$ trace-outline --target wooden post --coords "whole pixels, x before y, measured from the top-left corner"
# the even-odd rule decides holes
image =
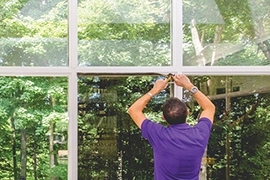
[[[200,173],[199,177],[200,175],[199,179],[202,180],[207,180],[207,147],[204,152],[202,161],[201,165],[201,169]]]
[[[230,130],[231,132],[230,124],[228,124],[228,126],[226,138],[226,180],[229,180],[230,178]],[[232,97],[227,96],[231,91],[231,81],[229,76],[227,76],[226,79],[226,99],[225,97],[226,105],[226,111],[228,114],[230,110],[231,98]]]

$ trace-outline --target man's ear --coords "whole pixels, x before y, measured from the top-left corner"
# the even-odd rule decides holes
[[[188,111],[187,109],[187,115],[186,113],[187,117],[190,113],[189,109]]]
[[[164,116],[162,114],[162,119],[165,120],[166,120]]]

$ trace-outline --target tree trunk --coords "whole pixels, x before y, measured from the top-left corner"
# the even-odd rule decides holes
[[[264,26],[263,22],[263,18],[259,19],[258,18],[257,24],[258,24],[257,28],[258,26],[256,33],[257,31],[257,36],[259,39],[257,43],[258,43],[258,47],[264,54],[266,58],[270,61],[270,45],[268,41],[268,37],[266,35]]]
[[[230,153],[231,155],[230,150],[230,145],[231,147],[230,140],[230,129],[229,129],[226,136],[226,180],[230,180]]]
[[[231,154],[230,149],[231,144],[230,143],[230,135],[231,129],[229,124],[228,128],[230,129],[227,130],[226,141],[226,180],[229,180],[230,178],[230,162],[231,162],[230,158]],[[229,76],[227,76],[226,79],[226,94],[229,94],[231,91],[231,81]],[[227,96],[226,95],[225,101],[226,99],[226,112],[229,112],[230,111],[231,97]]]
[[[13,168],[14,176],[14,180],[17,180],[17,166],[16,151],[16,145],[17,147],[16,140],[16,131],[14,122],[14,118],[12,115],[11,119],[11,123],[13,130],[13,143],[12,147],[13,163]]]
[[[201,169],[199,179],[202,180],[207,180],[207,148],[206,148],[203,155],[203,159],[201,165]]]
[[[50,160],[50,168],[51,168],[56,165],[58,165],[56,154],[54,151],[54,123],[51,119],[50,123],[49,132],[50,133],[49,136],[49,144]],[[51,98],[51,102],[53,107],[55,106],[55,100],[52,96]],[[53,176],[49,178],[52,180],[57,180],[60,178],[58,177]]]
[[[56,165],[58,165],[55,152],[54,151],[54,122],[52,121],[50,121],[50,125],[49,130],[50,134],[49,141],[50,141],[49,143],[50,159],[50,168],[51,168]],[[52,176],[50,179],[53,180],[59,180],[59,177]]]
[[[269,45],[268,41],[264,41],[259,43],[258,44],[259,49],[263,52],[266,58],[270,61],[270,43]]]
[[[202,45],[201,40],[200,40],[198,31],[196,27],[196,23],[194,19],[193,19],[191,23],[191,30],[192,36],[192,40],[196,53],[196,54],[198,61],[198,65],[200,66],[204,66],[206,65],[206,61],[203,53],[203,49],[204,49]]]
[[[27,158],[26,145],[26,131],[27,130],[23,129],[21,131],[21,172],[20,176],[21,174],[21,179],[26,179],[26,170],[27,160],[26,156]]]
[[[216,45],[217,45],[221,42],[221,38],[223,29],[223,26],[221,25],[217,25],[216,28],[215,36],[214,41],[214,48],[212,54],[211,66],[213,66],[216,60],[216,54],[217,54],[219,53],[216,47]]]
[[[37,180],[38,179],[37,174],[37,143],[36,128],[34,131],[34,148],[33,146],[34,150],[34,155],[33,159],[34,163],[34,180]]]
[[[54,145],[54,124],[51,120],[49,130],[50,134],[49,139],[49,143],[50,159],[50,168],[52,168],[55,164],[55,160]]]

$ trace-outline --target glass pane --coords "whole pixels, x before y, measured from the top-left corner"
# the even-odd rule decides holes
[[[206,176],[210,179],[269,179],[269,165],[270,131],[269,127],[270,123],[270,86],[268,82],[270,81],[270,76],[193,76],[192,81],[216,104],[216,111],[215,118],[205,159],[204,164],[207,167]],[[201,112],[188,93],[185,93],[185,98],[191,110],[191,116],[196,116]]]
[[[156,78],[147,76],[141,77],[136,77],[79,77],[79,96],[78,139],[78,179],[89,179],[93,180],[104,179],[135,179],[153,179],[153,167],[152,150],[146,141],[142,139],[140,130],[131,119],[126,109],[139,97],[149,91],[149,90]],[[159,110],[165,98],[169,97],[169,87],[167,90],[154,97],[149,103],[149,107],[145,111],[157,122],[163,122]]]
[[[67,162],[68,154],[67,146],[68,132],[67,95],[67,85],[68,79],[65,77],[0,77],[0,128],[1,132],[0,137],[1,144],[0,153],[0,179],[19,179],[23,180],[28,179],[60,179],[67,180]]]
[[[183,0],[183,53],[184,65],[187,66],[270,66],[270,5],[269,1],[261,0],[235,1],[237,0],[228,1],[218,0],[201,0],[199,1]]]
[[[0,66],[68,66],[68,40],[67,9],[68,5],[66,0],[58,0],[54,1],[50,0],[28,0],[17,2],[15,1],[5,0],[1,1],[0,10],[0,30]]]
[[[170,53],[170,0],[133,0],[129,1],[113,0],[85,0],[78,3],[78,18],[79,58],[79,66],[171,66]]]
[[[79,98],[78,139],[79,179],[134,179],[153,179],[153,157],[152,150],[148,143],[141,138],[141,132],[133,122],[127,113],[127,108],[138,98],[149,90],[157,78],[153,76],[151,77],[88,77],[84,76],[79,78]],[[270,119],[270,86],[265,82],[269,82],[270,76],[190,76],[192,82],[214,102],[216,106],[216,113],[208,148],[202,162],[202,168],[206,166],[206,171],[202,171],[200,177],[205,177],[213,179],[224,179],[224,177],[236,177],[233,179],[266,179],[269,172],[269,165],[270,131],[269,127]],[[160,109],[165,99],[169,97],[169,87],[166,91],[153,98],[146,107],[147,116],[157,122],[165,125],[161,118],[161,114]],[[187,122],[192,125],[197,122],[200,109],[190,94],[184,90],[184,94],[183,101],[185,101],[190,111]]]

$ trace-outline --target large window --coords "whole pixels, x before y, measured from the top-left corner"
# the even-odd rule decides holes
[[[269,141],[267,125],[269,121],[269,103],[270,27],[270,3],[264,0],[233,1],[213,0],[143,0],[133,0],[129,1],[119,0],[23,0],[3,0],[0,5],[0,37],[1,119],[0,128],[2,132],[0,139],[2,143],[1,156],[1,178],[43,178],[47,177],[73,180],[87,178],[95,179],[108,177],[121,179],[150,178],[152,174],[151,168],[146,172],[143,167],[151,167],[153,162],[150,146],[141,141],[140,133],[133,125],[125,110],[130,103],[149,89],[156,78],[164,77],[169,73],[184,73],[191,77],[198,87],[212,99],[218,107],[212,136],[203,161],[201,177],[215,179],[227,178],[246,179],[253,177],[266,180],[269,173]],[[159,106],[167,96],[175,96],[185,100],[192,112],[189,122],[194,123],[199,112],[196,104],[184,89],[171,85],[169,89],[158,97],[154,98],[149,109],[149,114],[154,120],[159,118]],[[140,155],[129,154],[128,149],[138,148]],[[134,148],[131,143],[142,143]],[[87,171],[88,166],[92,171]]]

